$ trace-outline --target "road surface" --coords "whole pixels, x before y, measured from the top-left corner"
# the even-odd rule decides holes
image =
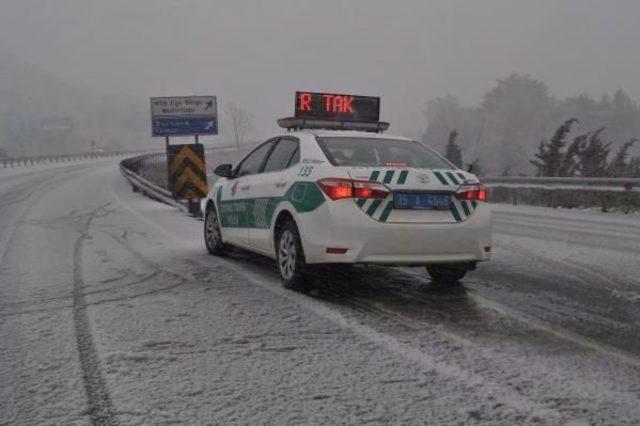
[[[640,219],[628,217],[524,207],[496,206],[494,261],[481,265],[454,290],[431,285],[423,269],[366,267],[323,270],[315,277],[316,288],[306,295],[282,289],[272,262],[240,251],[223,260],[207,255],[201,237],[202,222],[136,194],[119,174],[116,161],[109,160],[55,167],[0,171],[0,424],[414,424],[636,424],[640,422]]]

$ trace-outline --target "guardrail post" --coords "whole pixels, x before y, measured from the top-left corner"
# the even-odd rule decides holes
[[[187,209],[188,207],[188,212],[195,217],[200,217],[203,215],[202,214],[199,203],[197,201],[189,200],[188,199]]]
[[[608,197],[606,192],[602,192],[601,197],[601,211],[604,212],[608,212],[609,208],[608,207]]]

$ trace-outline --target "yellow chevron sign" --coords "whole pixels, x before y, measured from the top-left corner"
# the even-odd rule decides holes
[[[203,145],[197,144],[185,144],[183,145],[170,145],[167,147],[169,186],[174,198],[179,199],[195,200],[206,197],[208,190],[206,174],[206,166]]]

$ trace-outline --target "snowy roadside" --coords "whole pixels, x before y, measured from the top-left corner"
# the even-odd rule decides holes
[[[609,220],[627,224],[630,226],[640,226],[640,211],[635,211],[627,213],[616,211],[612,211],[604,212],[598,207],[570,208],[559,207],[555,208],[539,206],[534,206],[521,204],[515,205],[507,203],[491,203],[492,209],[496,212],[503,212],[515,214],[521,214],[525,213],[553,217],[560,217],[569,219],[574,218],[587,218],[604,221]]]
[[[323,324],[326,320],[340,327],[331,333],[335,338],[346,330],[372,344],[359,349],[366,363],[346,364],[327,354],[315,354],[325,360],[303,361],[304,369],[314,371],[329,365],[330,370],[358,372],[357,381],[371,385],[370,372],[384,377],[389,367],[402,377],[401,365],[410,362],[436,374],[421,386],[438,386],[443,400],[459,401],[460,392],[468,398],[465,403],[451,402],[457,409],[444,414],[435,399],[426,405],[416,405],[424,395],[412,383],[422,383],[417,376],[393,378],[410,394],[401,393],[407,417],[397,417],[398,389],[384,392],[385,397],[392,405],[384,404],[377,422],[428,420],[434,422],[477,421],[481,423],[508,423],[528,421],[556,424],[565,420],[585,418],[600,419],[620,414],[621,423],[640,414],[622,407],[632,403],[613,378],[628,368],[609,358],[614,352],[571,333],[557,333],[553,326],[531,322],[518,313],[506,315],[501,305],[476,295],[474,277],[469,279],[470,295],[430,296],[426,293],[410,291],[417,285],[416,279],[399,274],[390,269],[363,271],[363,278],[350,277],[343,281],[336,277],[327,277],[330,294],[322,297],[296,294],[283,289],[268,263],[263,266],[250,256],[237,260],[219,260],[206,255],[202,246],[200,224],[185,218],[177,221],[179,214],[163,207],[160,215],[153,214],[147,200],[126,198],[123,202],[131,207],[131,212],[141,212],[148,225],[174,242],[175,258],[186,257],[196,269],[203,268],[201,285],[221,285],[228,300],[217,308],[211,307],[206,316],[214,316],[217,309],[227,312],[230,304],[241,307],[242,316],[225,326],[225,330],[237,329],[244,314],[253,319],[254,302],[244,306],[247,296],[273,308],[278,300],[255,290],[256,286],[294,304],[287,309],[296,323],[308,328],[306,319],[315,317],[312,323]],[[315,377],[315,383],[336,390],[326,397],[338,413],[351,397],[360,406],[362,396],[378,401],[380,394],[360,391],[347,399],[340,380],[330,373],[327,382]],[[284,393],[270,402],[270,408],[260,407],[263,416],[251,420],[274,418],[272,409],[279,406],[283,413],[293,411],[307,420],[318,408],[300,401],[307,409],[280,407]],[[383,370],[369,363],[381,348],[395,355]],[[233,420],[246,421],[247,417],[237,412],[237,402],[227,401]],[[251,407],[264,397],[261,391],[242,400]],[[388,294],[393,281],[409,295],[398,300],[394,290]],[[284,384],[301,377],[295,368],[278,382]],[[436,377],[463,385],[451,393]],[[486,394],[496,404],[493,408],[476,399],[478,392]],[[259,308],[259,324],[268,328],[272,320]],[[340,340],[328,343],[330,351],[344,347]],[[300,397],[304,398],[306,378],[290,389],[303,389]],[[238,381],[231,375],[236,391],[245,387],[244,379]],[[615,401],[602,393],[606,387],[616,394]],[[344,418],[347,423],[367,420],[358,416]],[[600,407],[597,414],[588,408],[592,403]],[[510,257],[509,262],[521,262],[525,257]],[[147,250],[147,245],[134,244],[137,250]],[[249,286],[247,295],[238,286]],[[213,277],[204,271],[210,268],[215,272]],[[250,334],[249,342],[262,334]],[[278,396],[282,388],[277,385],[274,390]],[[337,421],[331,415],[322,421]],[[553,381],[544,377],[552,372]],[[285,329],[286,336],[296,332]],[[296,359],[306,358],[298,352]],[[375,388],[383,391],[379,382]],[[273,374],[282,374],[278,368]]]
[[[8,167],[0,168],[0,178],[10,177],[22,175],[37,174],[44,171],[55,170],[62,168],[90,164],[101,164],[115,161],[119,161],[123,158],[101,158],[99,159],[94,159],[78,160],[67,162],[44,164],[39,164],[24,166]]]
[[[16,423],[88,424],[96,412],[122,424],[216,423],[329,424],[566,424],[636,424],[640,416],[636,378],[640,369],[640,346],[637,342],[638,302],[615,297],[631,284],[621,279],[622,264],[605,264],[636,239],[623,220],[602,222],[596,217],[557,217],[523,207],[521,213],[496,212],[495,256],[450,292],[431,286],[423,269],[361,267],[319,275],[316,290],[303,295],[282,288],[272,261],[238,252],[225,259],[207,255],[202,238],[202,223],[183,215],[180,211],[133,193],[113,163],[13,180],[0,188],[7,201],[0,234],[10,229],[2,270],[0,340],[1,411]],[[577,260],[605,270],[595,273],[560,256],[563,244]]]

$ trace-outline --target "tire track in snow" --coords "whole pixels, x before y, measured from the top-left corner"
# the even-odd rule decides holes
[[[0,209],[5,211],[14,207],[17,212],[10,216],[8,220],[3,217],[4,234],[0,233],[0,265],[4,265],[5,257],[9,251],[12,243],[20,226],[23,225],[22,218],[28,217],[29,213],[34,206],[41,200],[40,196],[47,193],[49,189],[56,186],[60,177],[82,170],[83,166],[65,167],[50,171],[45,178],[33,177],[36,172],[30,172],[25,175],[19,174],[14,176],[4,177],[0,188],[10,187],[9,191],[0,191],[0,196],[4,197],[8,194],[11,195],[17,191],[22,192],[24,187],[33,189],[27,193],[28,195],[21,198],[15,196],[10,202],[6,202],[0,205]],[[13,424],[19,413],[19,409],[15,409],[11,410],[11,408],[20,406],[15,393],[11,395],[12,401],[5,401],[10,408],[12,415],[10,418],[5,418],[0,421],[0,425]],[[20,181],[26,178],[26,184],[23,185]]]
[[[562,414],[557,409],[549,409],[543,404],[529,398],[525,395],[514,393],[513,389],[469,371],[457,365],[438,360],[418,348],[402,342],[392,335],[381,332],[355,319],[343,314],[324,301],[311,299],[304,295],[283,288],[277,278],[270,279],[252,271],[232,259],[217,258],[215,264],[246,279],[248,284],[257,286],[275,294],[319,316],[328,320],[342,328],[348,330],[366,340],[421,366],[426,369],[444,377],[454,380],[472,390],[479,390],[501,399],[504,404],[530,415],[543,412],[554,418],[561,418]],[[112,190],[112,195],[124,208],[142,221],[179,244],[189,247],[191,242],[177,235],[173,234],[135,210]],[[210,269],[213,264],[197,258],[191,258],[191,262],[198,264],[203,268]]]
[[[605,356],[614,358],[630,366],[640,368],[640,360],[631,353],[603,343],[563,328],[558,327],[546,321],[538,319],[520,310],[515,309],[504,304],[480,295],[477,292],[470,295],[477,304],[483,308],[491,310],[531,328],[548,334],[555,337],[583,347]],[[402,273],[420,278],[424,278],[414,272],[406,269],[402,269]],[[473,284],[479,281],[473,277],[465,281]]]
[[[482,391],[500,399],[504,404],[525,413],[529,416],[539,414],[548,415],[550,419],[557,419],[562,418],[562,413],[554,408],[547,408],[545,404],[534,400],[510,388],[458,365],[437,359],[419,348],[401,341],[391,334],[379,331],[357,319],[344,314],[321,299],[313,299],[302,293],[293,292],[282,287],[277,278],[270,279],[255,272],[232,259],[219,258],[217,264],[226,268],[231,272],[243,277],[250,283],[275,294],[349,331],[362,338],[423,367],[439,375],[456,381],[472,391]],[[394,312],[381,310],[368,304],[360,304],[356,302],[354,306],[374,313],[390,315]],[[192,260],[206,268],[211,266],[204,263],[198,259]],[[405,325],[411,327],[415,325],[404,320]]]
[[[73,296],[73,319],[77,345],[83,377],[84,386],[87,397],[91,419],[94,425],[117,425],[113,404],[103,375],[91,330],[87,310],[87,303],[85,298],[82,261],[82,253],[84,242],[89,236],[89,229],[92,221],[105,205],[91,212],[80,230],[80,235],[76,241],[74,249]]]

